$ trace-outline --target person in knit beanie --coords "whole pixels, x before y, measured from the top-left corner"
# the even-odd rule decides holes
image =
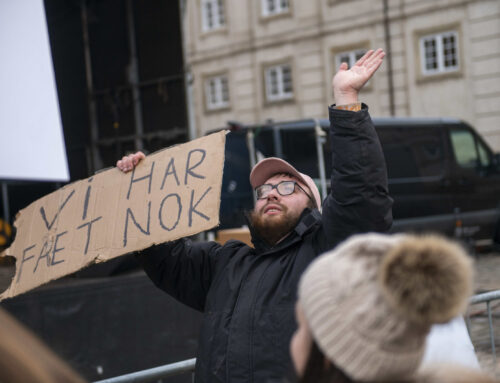
[[[295,369],[302,382],[417,382],[421,383],[440,382],[494,382],[489,377],[480,372],[461,367],[437,366],[424,370],[419,370],[424,352],[426,337],[432,325],[447,322],[465,311],[472,289],[473,269],[471,260],[460,246],[439,236],[387,235],[370,233],[351,237],[332,251],[321,256],[310,265],[301,278],[296,309],[298,328],[291,341],[290,350]]]

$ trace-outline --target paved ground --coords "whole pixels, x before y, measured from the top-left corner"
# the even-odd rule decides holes
[[[491,302],[493,317],[494,331],[496,340],[497,360],[493,359],[490,339],[487,313],[485,304],[474,305],[469,308],[470,320],[470,328],[471,338],[475,347],[479,361],[483,369],[500,378],[500,300]],[[475,257],[476,274],[475,292],[478,293],[500,289],[500,253],[493,253],[489,254],[481,254]],[[4,290],[9,284],[14,272],[14,267],[0,263],[0,292]]]

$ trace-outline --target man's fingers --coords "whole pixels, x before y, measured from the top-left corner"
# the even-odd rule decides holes
[[[121,160],[117,161],[116,166],[122,170],[124,170],[126,168],[127,164],[127,159],[129,159],[125,156],[123,156]]]
[[[342,62],[338,68],[338,71],[344,71],[348,69],[348,64],[346,62]]]
[[[375,65],[379,65],[382,61],[383,57],[385,56],[385,52],[381,49],[379,48],[368,57],[365,62],[365,66],[369,68],[370,68]]]
[[[378,68],[382,65],[384,54],[378,60],[374,62],[370,68],[370,70],[371,74],[372,74],[379,69]]]
[[[365,62],[363,66],[366,68],[367,74],[370,78],[376,72],[381,65],[382,64],[385,53],[382,49],[377,49],[373,55],[366,61]]]
[[[143,152],[140,151],[132,155],[132,159],[133,163],[134,166],[138,164],[139,161],[145,158],[145,156]]]
[[[145,157],[144,153],[139,151],[139,152],[122,157],[122,159],[118,161],[116,165],[121,171],[126,172],[130,171],[131,170],[137,165],[139,161],[145,158]]]
[[[369,50],[354,64],[359,66],[363,65],[373,54],[374,52],[373,50]]]

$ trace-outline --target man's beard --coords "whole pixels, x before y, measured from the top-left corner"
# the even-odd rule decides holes
[[[261,208],[259,212],[256,212],[255,209],[250,212],[250,221],[257,234],[269,244],[273,246],[277,243],[293,230],[297,224],[300,214],[294,214],[289,211],[287,207],[278,203],[274,202],[271,204],[280,206],[281,212],[280,216],[267,216],[263,213],[268,204]]]

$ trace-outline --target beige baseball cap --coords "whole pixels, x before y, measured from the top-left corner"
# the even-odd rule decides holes
[[[308,187],[310,191],[318,209],[321,209],[321,197],[318,188],[312,178],[305,174],[299,172],[291,165],[287,162],[279,158],[273,157],[262,160],[254,166],[250,174],[250,182],[254,190],[255,189],[262,185],[275,174],[284,173],[288,173],[295,177]]]

